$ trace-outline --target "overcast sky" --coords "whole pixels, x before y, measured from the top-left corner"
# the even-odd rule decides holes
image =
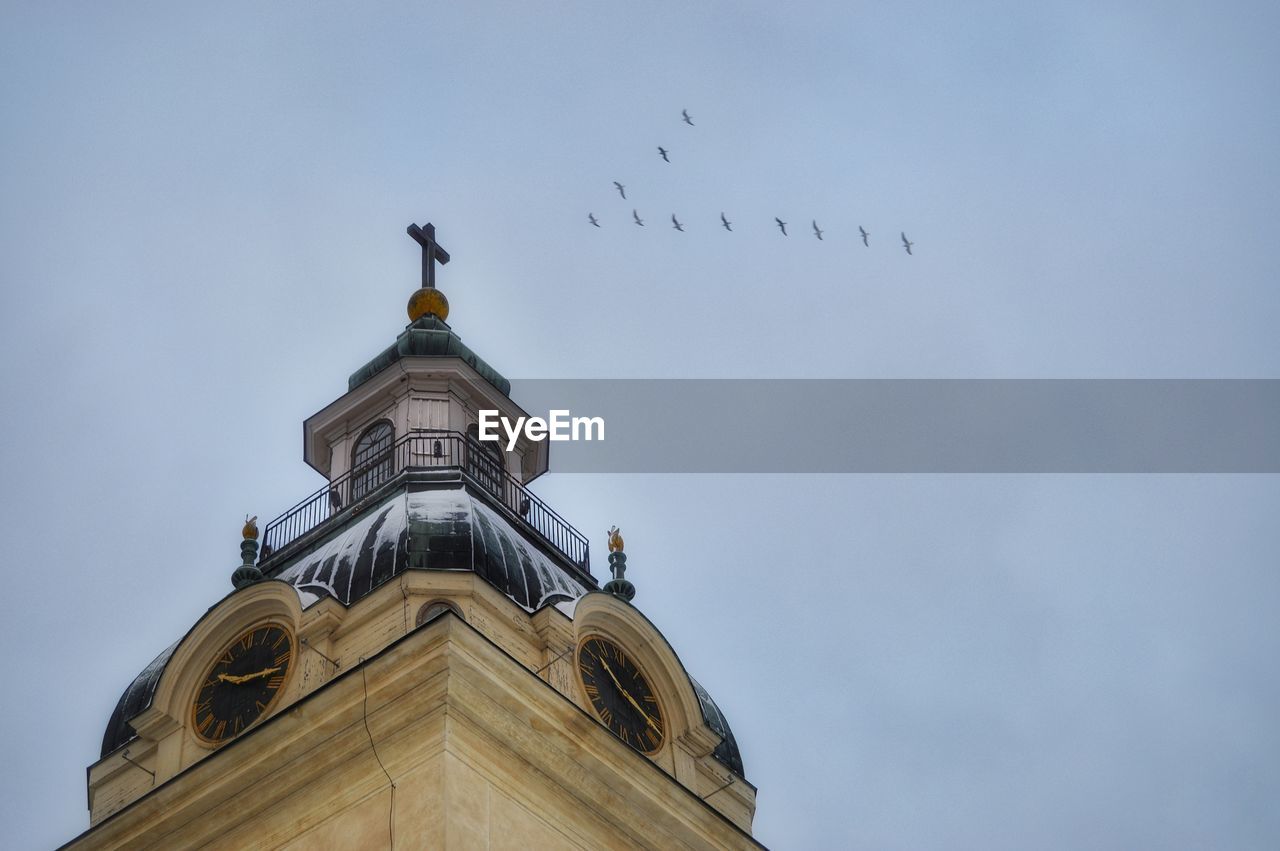
[[[510,378],[709,377],[1280,378],[1277,224],[1280,219],[1280,12],[1273,3],[1042,3],[214,4],[0,3],[0,238],[4,577],[0,828],[8,848],[50,848],[87,827],[84,781],[116,699],[135,674],[229,590],[244,513],[273,517],[321,484],[301,459],[301,421],[344,392],[347,377],[399,333],[420,262],[404,226],[431,220],[454,260],[437,276],[464,342]],[[1280,845],[1277,476],[552,475],[535,489],[592,540],[597,574],[604,572],[604,529],[623,527],[637,600],[729,717],[759,796],[754,835],[772,848],[1272,848]]]

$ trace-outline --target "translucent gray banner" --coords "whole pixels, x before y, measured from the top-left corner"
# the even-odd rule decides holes
[[[547,418],[552,409],[605,420],[604,440],[555,441],[550,444],[552,471],[581,473],[1280,473],[1280,380],[771,380],[667,379],[571,380],[528,379],[513,381],[511,397],[533,416]]]

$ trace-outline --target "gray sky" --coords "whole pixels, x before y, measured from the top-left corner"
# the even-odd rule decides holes
[[[133,675],[229,590],[244,512],[273,517],[321,484],[301,460],[301,420],[344,392],[346,376],[395,338],[419,263],[404,225],[432,220],[454,261],[438,275],[463,340],[509,377],[1277,377],[1280,72],[1275,4],[764,4],[269,4],[4,4],[0,9],[0,336],[7,593],[0,604],[5,680],[0,821],[11,848],[49,848],[86,827],[84,778],[114,703]],[[1275,476],[547,476],[536,489],[592,540],[602,573],[604,528],[624,528],[638,603],[724,708],[760,794],[755,835],[774,848],[1273,848],[1280,840],[1277,524],[1280,484]]]

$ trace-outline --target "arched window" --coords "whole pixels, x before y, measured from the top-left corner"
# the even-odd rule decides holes
[[[351,497],[353,501],[360,499],[391,478],[394,472],[392,448],[394,443],[394,429],[390,422],[384,420],[374,424],[364,431],[355,444],[352,459]]]
[[[456,605],[449,601],[437,600],[425,604],[419,609],[415,618],[415,626],[420,626],[440,615],[447,611],[451,611],[460,618],[465,619]]]

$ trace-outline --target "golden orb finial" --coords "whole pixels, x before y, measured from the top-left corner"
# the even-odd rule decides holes
[[[257,540],[259,536],[259,531],[256,524],[257,516],[252,517],[246,516],[246,521],[242,531],[242,535],[245,540]]]
[[[624,548],[624,542],[619,529],[616,525],[608,529],[608,549],[610,553],[618,552],[622,552]]]
[[[407,308],[409,318],[411,322],[415,321],[425,315],[431,314],[443,321],[447,320],[449,309],[448,300],[441,291],[432,287],[424,287],[419,289],[410,297]]]

